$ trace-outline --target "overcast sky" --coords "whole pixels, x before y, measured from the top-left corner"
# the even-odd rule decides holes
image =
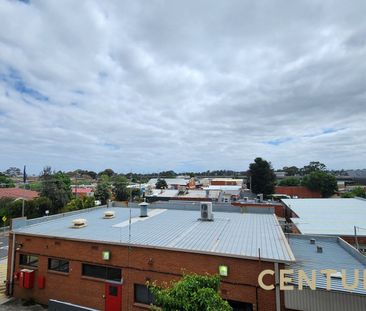
[[[14,1],[2,0],[0,6],[0,170],[13,166],[21,167],[26,164],[30,173],[39,173],[46,164],[57,170],[88,169],[98,171],[109,167],[118,172],[150,172],[159,170],[200,171],[211,169],[246,170],[253,159],[260,156],[272,162],[275,168],[292,165],[302,166],[312,160],[324,162],[330,168],[366,168],[366,1],[329,1],[325,0],[283,1],[171,1],[64,1]]]

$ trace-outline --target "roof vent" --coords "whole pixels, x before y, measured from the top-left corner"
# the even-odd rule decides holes
[[[72,225],[71,228],[82,228],[87,226],[87,220],[85,219],[79,218],[81,219],[75,219],[72,221]]]
[[[140,210],[140,217],[148,217],[147,207],[149,206],[149,203],[145,202],[143,202],[139,204]]]
[[[114,211],[107,211],[105,212],[104,213],[104,217],[102,218],[106,219],[110,219],[115,217],[115,215]]]
[[[317,253],[323,253],[323,247],[321,246],[317,246]]]
[[[313,238],[310,239],[310,244],[315,244],[316,240]]]

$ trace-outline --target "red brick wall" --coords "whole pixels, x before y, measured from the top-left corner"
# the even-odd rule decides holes
[[[14,296],[21,298],[31,298],[46,305],[49,299],[55,299],[104,310],[104,301],[103,297],[105,282],[101,280],[89,279],[81,276],[81,263],[90,263],[118,267],[122,268],[124,283],[122,289],[122,310],[140,310],[144,309],[134,303],[133,283],[143,284],[148,280],[160,282],[180,279],[183,271],[202,274],[207,273],[214,274],[218,272],[218,266],[223,264],[229,266],[229,276],[224,278],[221,284],[222,296],[227,299],[248,302],[254,305],[254,310],[269,311],[275,310],[275,292],[262,290],[258,285],[257,278],[259,273],[265,269],[274,269],[274,264],[269,262],[207,255],[173,251],[132,247],[129,253],[127,247],[122,246],[85,242],[80,242],[58,239],[24,236],[17,235],[16,242],[23,244],[22,248],[16,252],[15,273],[23,267],[19,267],[19,253],[34,254],[39,256],[39,266],[36,272],[36,280],[39,275],[46,276],[46,285],[44,289],[38,289],[36,285],[33,289],[21,289],[16,281],[14,288]],[[48,257],[63,258],[70,260],[70,272],[67,276],[47,271],[47,265]],[[111,259],[107,262],[101,259],[102,253],[105,249],[111,252]],[[12,237],[9,242],[8,273],[9,280]],[[267,276],[265,283],[273,284],[273,277]],[[131,309],[127,306],[133,306]]]
[[[237,182],[235,181],[228,181],[222,180],[218,180],[216,181],[211,181],[210,184],[213,185],[237,185]]]
[[[284,206],[281,204],[272,204],[262,203],[264,204],[258,203],[247,203],[233,202],[232,205],[237,206],[243,207],[243,208],[247,207],[254,208],[267,208],[271,207],[274,208],[275,212],[275,215],[279,217],[285,217],[285,206]]]
[[[355,237],[353,236],[340,236],[341,238],[347,242],[352,245],[355,245],[356,244]],[[358,236],[357,239],[359,244],[361,244],[365,245],[366,243],[366,236]]]
[[[298,186],[276,186],[275,189],[275,193],[278,194],[285,194],[291,196],[296,196],[299,198],[321,198],[321,193],[317,191],[313,191],[307,188],[308,187]]]

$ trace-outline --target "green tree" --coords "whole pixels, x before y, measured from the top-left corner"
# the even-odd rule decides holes
[[[45,167],[43,171],[40,176],[41,187],[40,196],[46,197],[50,199],[52,203],[52,207],[50,210],[51,214],[59,212],[70,200],[72,195],[71,188],[71,181],[69,177],[64,173],[60,171],[56,173],[51,171],[51,167]]]
[[[154,299],[154,304],[157,308],[154,310],[159,310],[158,307],[165,311],[196,311],[200,310],[215,311],[219,310],[222,311],[227,311],[232,310],[228,302],[222,299],[219,294],[220,280],[220,276],[216,275],[211,276],[209,275],[186,274],[180,281],[172,282],[167,286],[160,287],[153,284],[148,286],[153,295]]]
[[[129,199],[130,195],[130,192],[128,188],[127,189],[128,184],[128,180],[126,177],[122,176],[117,176],[119,177],[115,177],[113,181],[113,193],[117,201],[124,201]]]
[[[298,178],[294,177],[288,177],[283,179],[277,184],[280,186],[299,186],[300,184],[300,180]]]
[[[47,215],[44,213],[48,210],[52,210],[52,202],[49,198],[45,197],[39,197],[27,202],[26,201],[25,212],[25,216],[30,219],[33,218],[41,217]]]
[[[168,171],[163,171],[158,174],[161,176],[167,178],[175,178],[177,175],[178,174],[171,170]]]
[[[259,157],[254,160],[254,163],[251,163],[249,167],[249,175],[251,179],[251,189],[253,193],[259,194],[261,193],[265,195],[273,194],[275,185],[275,175],[270,163],[263,159]]]
[[[98,173],[98,176],[107,175],[109,177],[111,177],[115,175],[115,173],[112,169],[108,168],[109,169],[106,169]]]
[[[301,174],[303,175],[307,175],[313,172],[320,171],[325,172],[326,170],[326,165],[318,161],[313,161],[308,164],[309,165],[304,166],[301,170]]]
[[[73,199],[64,207],[62,211],[65,212],[84,209],[93,207],[95,205],[94,202],[94,197],[90,197],[85,196],[81,197],[77,197]]]
[[[342,194],[342,198],[350,198],[359,197],[366,198],[366,193],[365,188],[361,187],[362,186],[358,186],[354,188],[353,187],[352,191]]]
[[[156,189],[164,189],[168,188],[168,186],[165,180],[166,179],[161,179],[159,177],[155,185]]]
[[[110,186],[107,175],[102,175],[102,177],[98,182],[94,195],[96,200],[100,200],[103,205],[107,203],[107,200],[111,197]]]
[[[300,173],[300,169],[295,166],[286,167],[288,166],[284,167],[283,167],[282,171],[286,172],[286,176],[294,176],[299,174]]]
[[[0,188],[10,188],[15,187],[15,184],[12,179],[1,173],[0,174]]]
[[[305,176],[304,177],[302,181],[302,185],[305,186],[311,190],[318,191],[322,192],[321,193],[322,197],[329,197],[335,193],[338,189],[337,182],[335,176],[332,175],[322,171],[314,171],[309,174]]]
[[[4,172],[5,175],[11,177],[15,177],[20,176],[22,175],[22,171],[19,168],[15,167],[11,167],[9,168],[5,171]]]

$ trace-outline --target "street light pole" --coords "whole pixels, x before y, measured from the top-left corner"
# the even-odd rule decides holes
[[[25,201],[23,197],[22,199],[22,217],[24,217],[25,207]]]

